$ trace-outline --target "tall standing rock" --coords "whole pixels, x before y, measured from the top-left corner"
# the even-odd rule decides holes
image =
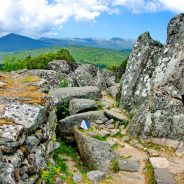
[[[172,18],[168,26],[168,35],[167,42],[165,46],[159,55],[155,54],[151,60],[149,61],[153,63],[156,62],[151,76],[149,84],[151,84],[149,88],[147,86],[148,83],[144,83],[142,90],[147,92],[143,101],[139,105],[138,101],[142,99],[141,95],[138,99],[137,92],[132,95],[131,99],[129,94],[127,96],[128,100],[124,100],[126,97],[126,93],[124,96],[125,89],[126,89],[123,85],[126,79],[122,79],[122,91],[121,104],[126,107],[132,108],[132,104],[137,105],[138,108],[129,127],[130,133],[133,135],[141,135],[145,137],[164,137],[169,138],[175,140],[184,140],[184,73],[184,13]],[[135,53],[135,48],[132,54],[142,55],[145,50]],[[131,57],[128,63],[127,72],[129,71],[129,66],[132,62]],[[132,79],[126,85],[132,85]],[[138,89],[137,85],[134,85],[134,89]],[[131,78],[135,76],[128,73]],[[136,65],[136,60],[132,66]],[[158,56],[156,60],[152,59]],[[145,75],[141,75],[140,78],[144,76]]]
[[[144,99],[146,98],[151,87],[151,79],[156,66],[158,65],[158,57],[160,56],[163,45],[153,40],[148,32],[146,32],[140,36],[139,37],[131,54],[129,58],[125,73],[122,77],[121,82],[121,106],[125,108],[130,110],[130,109],[134,108],[143,103]]]

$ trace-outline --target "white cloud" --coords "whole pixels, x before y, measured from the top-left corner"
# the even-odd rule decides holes
[[[48,0],[7,0],[0,3],[0,34],[11,32],[27,35],[36,36],[47,34],[54,35],[63,25],[66,22],[71,18],[73,18],[77,21],[86,20],[95,20],[100,14],[105,12],[110,14],[113,13],[117,13],[120,11],[121,7],[126,8],[134,13],[149,12],[154,12],[163,10],[167,10],[175,12],[184,12],[184,0],[120,0]]]

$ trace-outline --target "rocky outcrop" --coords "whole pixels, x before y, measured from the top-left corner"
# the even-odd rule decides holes
[[[184,85],[183,81],[184,77],[184,55],[183,51],[184,47],[184,14],[180,14],[171,20],[168,26],[168,34],[167,43],[164,48],[150,44],[155,42],[151,40],[147,33],[142,35],[139,39],[129,59],[126,74],[122,77],[121,88],[122,95],[121,100],[121,105],[131,110],[137,107],[137,112],[134,116],[129,128],[132,135],[141,135],[144,137],[164,137],[176,140],[184,140],[184,102],[183,104]],[[138,80],[134,81],[137,75],[135,70],[132,70],[137,67],[143,71],[138,74]],[[150,62],[145,62],[146,55],[150,56],[148,60]],[[137,59],[133,59],[134,55],[141,56]]]
[[[98,71],[96,67],[90,64],[86,64],[82,65],[78,65],[80,66],[74,71],[75,77],[75,79],[79,87],[82,86],[92,86],[92,84],[96,75],[97,75],[97,71]]]
[[[106,69],[99,69],[93,65],[89,64],[85,64],[79,65],[78,64],[62,60],[54,60],[48,64],[48,68],[52,71],[54,70],[58,74],[60,79],[65,79],[67,82],[69,87],[80,87],[91,86],[95,86],[102,90],[106,90],[109,87],[114,86],[116,85],[115,78],[114,74],[108,70]]]
[[[56,87],[57,87],[60,82],[59,77],[60,76],[59,73],[53,70],[43,70],[40,69],[36,70],[30,70],[26,71],[26,73],[31,75],[35,75],[42,79],[43,80],[39,80],[38,83],[38,85],[42,87],[43,88],[48,88],[45,90],[49,91],[47,90],[52,89]]]
[[[63,60],[55,60],[53,61],[52,61],[48,63],[48,68],[51,70],[53,70],[59,73],[69,74],[73,72],[75,72],[73,71],[77,68],[77,64],[76,63]]]
[[[121,96],[120,105],[125,108],[129,110],[133,109],[131,108],[136,108],[143,103],[149,92],[152,84],[152,76],[154,72],[155,68],[158,64],[158,59],[161,53],[163,46],[157,42],[153,40],[148,32],[143,33],[138,39],[130,56],[127,65],[126,70],[122,77],[121,82]]]
[[[52,101],[47,95],[42,93],[42,90],[39,84],[43,80],[25,71],[21,71],[20,73],[2,74],[0,76],[7,85],[0,90],[1,98],[0,103],[0,183],[6,184],[27,183],[35,183],[35,181],[38,177],[38,173],[43,169],[47,169],[47,160],[53,150],[59,146],[59,143],[55,142],[53,138],[55,135],[55,128],[56,118]]]

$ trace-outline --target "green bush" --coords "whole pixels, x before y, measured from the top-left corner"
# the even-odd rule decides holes
[[[60,82],[58,86],[59,88],[68,87],[68,83],[67,79],[63,76],[62,76],[59,78]]]
[[[116,77],[116,81],[119,82],[122,76],[125,72],[128,60],[128,58],[126,58],[126,59],[122,61],[122,62],[119,66],[115,65],[112,65],[109,69],[114,73]]]
[[[30,55],[24,58],[23,60],[17,59],[14,57],[6,57],[4,63],[3,67],[1,68],[5,71],[10,71],[24,69],[48,69],[48,63],[53,60],[65,60],[69,62],[75,62],[74,58],[73,58],[68,50],[64,49],[61,49],[57,51],[57,52],[41,54],[35,57],[31,57]]]

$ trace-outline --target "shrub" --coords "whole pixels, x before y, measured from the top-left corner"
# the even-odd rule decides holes
[[[115,72],[116,80],[118,83],[119,81],[124,73],[125,73],[126,68],[128,60],[128,58],[127,58],[123,61],[122,62],[119,66],[113,65],[109,68],[114,74]]]
[[[68,83],[67,79],[63,76],[62,76],[58,79],[60,79],[60,82],[58,86],[59,88],[68,87]]]
[[[48,63],[53,60],[65,60],[69,62],[75,62],[74,58],[72,56],[68,50],[64,49],[61,49],[57,51],[57,52],[41,54],[35,57],[31,57],[30,55],[26,57],[22,60],[18,59],[14,57],[6,57],[4,63],[3,67],[1,68],[5,71],[10,71],[24,69],[48,69]]]

